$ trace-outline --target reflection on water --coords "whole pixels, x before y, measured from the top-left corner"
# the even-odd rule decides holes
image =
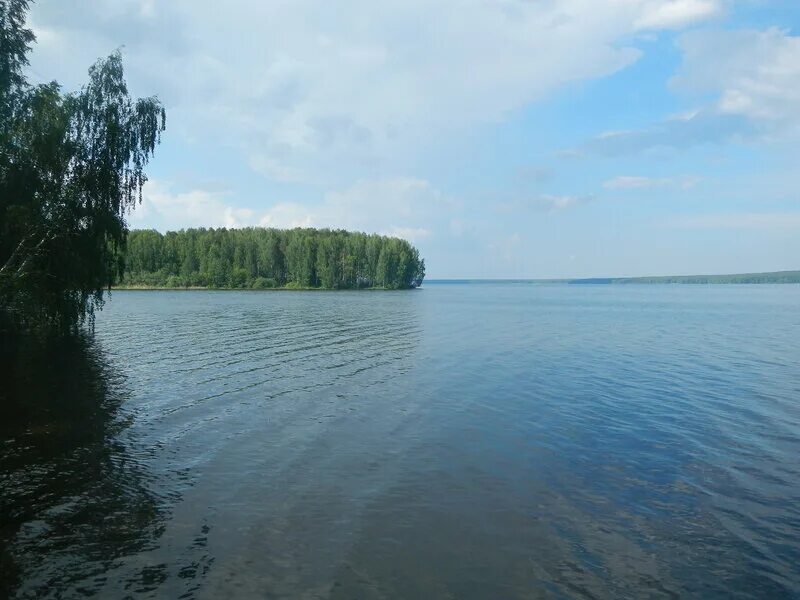
[[[87,335],[48,341],[5,337],[0,365],[0,471],[2,478],[0,497],[0,596],[7,597],[15,590],[21,595],[55,595],[60,590],[73,589],[87,592],[104,587],[107,572],[120,557],[142,551],[159,536],[162,518],[157,501],[146,487],[146,474],[128,456],[128,449],[119,436],[128,423],[119,408],[126,398],[125,381],[107,365],[102,350]],[[147,573],[143,568],[140,583],[146,584]]]
[[[55,347],[26,346],[3,364],[0,471],[2,475],[2,595],[69,597],[95,592],[104,597],[510,598],[621,597],[783,598],[800,595],[800,398],[799,286],[433,286],[407,293],[119,292],[98,318],[96,340],[76,339]]]

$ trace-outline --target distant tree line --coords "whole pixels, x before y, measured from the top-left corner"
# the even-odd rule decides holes
[[[420,286],[425,274],[425,265],[416,248],[404,239],[339,230],[301,228],[286,230],[258,228],[230,229],[197,228],[162,234],[154,230],[134,230],[129,233],[125,253],[125,272],[121,286],[234,288],[238,289],[299,288],[350,289],[368,288],[405,289]]]
[[[619,278],[594,278],[567,280],[572,284],[766,284],[789,283],[800,283],[800,271],[780,271],[776,272],[750,273],[718,275],[659,276]]]

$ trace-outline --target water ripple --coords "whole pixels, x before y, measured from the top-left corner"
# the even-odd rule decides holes
[[[88,398],[82,412],[28,424],[23,432],[6,426],[0,447],[4,512],[0,566],[13,566],[14,577],[0,577],[9,595],[59,597],[98,593],[104,596],[376,598],[394,597],[527,598],[683,597],[730,598],[800,597],[800,343],[800,286],[595,286],[434,285],[409,293],[308,293],[118,292],[97,320],[102,356],[91,350],[90,368],[55,369],[42,385],[24,384],[38,400]]]

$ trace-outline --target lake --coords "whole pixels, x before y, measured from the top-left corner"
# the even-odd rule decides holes
[[[218,598],[581,598],[608,597],[784,598],[800,596],[800,286],[430,284],[408,292],[115,292],[97,319],[95,337],[66,340],[45,349],[33,344],[3,366],[0,462],[0,596]]]

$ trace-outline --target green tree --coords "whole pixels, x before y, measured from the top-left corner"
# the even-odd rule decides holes
[[[301,287],[310,287],[316,284],[315,258],[316,252],[316,248],[312,237],[307,230],[302,229],[298,229],[293,231],[289,237],[286,249],[286,263],[290,281]]]
[[[128,237],[124,284],[175,288],[177,280],[184,284],[225,288],[320,287],[326,289],[347,289],[377,287],[388,289],[406,289],[420,286],[424,277],[424,262],[415,248],[405,240],[355,232],[308,229],[281,230],[257,228],[241,229],[191,229],[163,234],[150,230],[131,231]],[[180,280],[169,278],[175,276],[175,256],[181,259]]]
[[[23,72],[34,35],[23,25],[28,6],[28,0],[0,0],[0,312],[18,324],[31,327],[75,328],[103,304],[103,291],[115,283],[124,267],[121,254],[127,235],[125,216],[141,198],[141,189],[146,180],[144,170],[165,127],[165,112],[157,98],[131,99],[126,86],[119,52],[97,62],[89,71],[89,82],[77,93],[63,94],[56,82],[30,87]]]
[[[337,235],[328,235],[323,237],[318,243],[317,250],[316,271],[319,278],[320,285],[324,288],[329,289],[336,289],[342,287],[341,242]]]

